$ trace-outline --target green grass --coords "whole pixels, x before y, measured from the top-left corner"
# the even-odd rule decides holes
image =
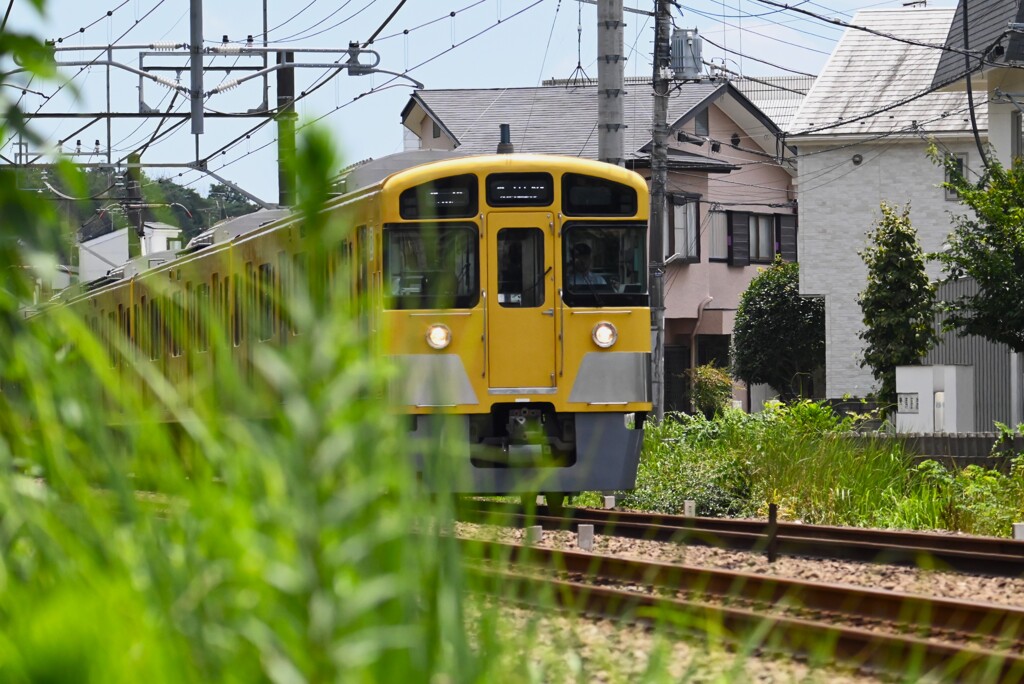
[[[648,424],[636,490],[619,495],[623,507],[681,513],[685,499],[696,500],[698,515],[765,516],[768,503],[778,503],[781,517],[817,524],[874,526],[913,529],[943,529],[1008,537],[1012,522],[1024,520],[1024,457],[1017,457],[1009,474],[973,466],[952,473],[933,460],[916,466],[898,443],[863,435],[853,440],[849,435],[856,419],[842,419],[825,406],[808,401],[789,406],[775,405],[756,415],[730,409],[710,420],[700,416],[672,415],[660,424]]]

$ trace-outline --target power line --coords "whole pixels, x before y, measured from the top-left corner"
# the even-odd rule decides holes
[[[111,10],[109,10],[104,14],[90,23],[76,30],[61,38],[56,39],[56,43],[61,43],[74,35],[84,33],[101,21],[106,18],[112,17],[114,13],[123,7],[128,4],[129,0],[123,0],[122,3]]]
[[[13,8],[14,0],[10,0],[8,7],[5,12],[2,22],[0,22],[0,32],[2,32],[5,28],[12,10]]]
[[[977,53],[948,46],[944,44],[935,44],[902,37],[886,32],[828,17],[794,6],[769,0],[754,0],[769,6],[778,7],[809,16],[826,23],[875,35],[905,44],[972,56],[985,56]]]

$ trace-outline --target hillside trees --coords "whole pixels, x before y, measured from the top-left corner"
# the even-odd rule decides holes
[[[875,396],[883,408],[896,402],[896,365],[916,365],[937,341],[934,329],[935,289],[925,271],[925,257],[909,217],[909,204],[899,213],[896,207],[883,202],[880,207],[882,214],[874,229],[868,232],[869,246],[859,253],[868,268],[866,288],[857,296],[863,315],[864,328],[859,334],[866,344],[862,364],[871,368],[873,376],[881,384]]]
[[[811,374],[824,363],[824,300],[799,295],[799,268],[797,263],[783,262],[778,256],[774,263],[756,276],[741,297],[733,331],[733,375],[748,384],[761,383],[768,384],[786,401],[812,394]]]
[[[979,335],[993,342],[1006,344],[1015,352],[1024,353],[1024,309],[1021,305],[1021,294],[1024,290],[1024,167],[1018,158],[1008,170],[992,157],[987,171],[976,185],[969,183],[960,172],[955,159],[940,156],[936,149],[931,148],[932,159],[945,166],[949,180],[944,187],[958,193],[961,203],[972,210],[972,214],[953,217],[953,227],[946,248],[934,256],[941,263],[947,281],[967,276],[977,283],[978,293],[941,304],[945,314],[944,327],[964,335]]]

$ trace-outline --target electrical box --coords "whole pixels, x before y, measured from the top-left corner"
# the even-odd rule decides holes
[[[703,72],[702,49],[702,41],[696,28],[675,30],[671,39],[671,66],[676,80],[697,80],[701,78]]]
[[[936,365],[932,366],[896,366],[897,409],[896,416],[896,431],[904,433],[951,433],[975,431],[974,399],[974,367],[969,365]]]

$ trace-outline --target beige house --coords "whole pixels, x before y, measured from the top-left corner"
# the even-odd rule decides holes
[[[671,131],[664,245],[666,309],[666,409],[688,410],[685,370],[708,361],[727,367],[730,341],[739,298],[760,267],[771,262],[777,253],[790,260],[797,259],[797,212],[793,192],[794,168],[785,158],[790,155],[777,126],[735,86],[727,82],[680,83],[670,94],[668,116]],[[559,154],[595,159],[598,155],[597,86],[557,84],[530,88],[415,90],[401,115],[407,132],[407,149],[455,151],[470,154],[495,152],[501,124],[509,124],[514,151]],[[624,101],[626,166],[649,178],[653,97],[649,83],[631,83]],[[746,388],[737,387],[736,400],[748,404]],[[790,115],[796,105],[780,101],[780,111]]]

